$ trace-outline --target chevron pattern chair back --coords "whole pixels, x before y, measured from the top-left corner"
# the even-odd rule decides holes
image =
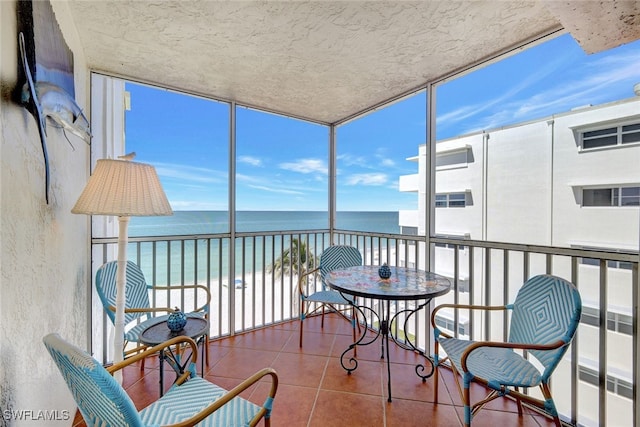
[[[351,318],[347,318],[345,315],[338,307],[351,305],[352,301],[348,300],[340,293],[331,289],[326,285],[325,278],[328,273],[339,268],[344,268],[362,265],[362,257],[358,249],[354,247],[345,245],[333,245],[324,249],[321,255],[318,267],[301,275],[299,279],[298,287],[300,294],[301,307],[300,308],[300,335],[299,346],[302,347],[303,339],[304,320],[308,316],[316,312],[321,311],[321,329],[324,325],[325,308],[329,307],[333,311],[341,315],[351,323],[353,331],[353,338],[355,343],[356,337],[356,327],[360,330],[360,325],[355,318],[355,311],[353,307],[350,308],[352,314]],[[311,275],[315,275],[320,272],[322,290],[315,291],[315,276],[313,279],[313,293],[308,294],[305,288]]]
[[[126,274],[126,295],[125,308],[146,308],[150,307],[148,288],[143,272],[138,265],[131,261],[127,261]],[[113,323],[115,321],[115,312],[107,309],[107,307],[116,305],[116,281],[117,261],[112,261],[106,263],[99,268],[96,274],[96,286],[98,294],[105,310]],[[125,313],[125,325],[141,317],[145,319],[149,318],[148,313]]]
[[[339,268],[344,268],[362,265],[362,257],[359,250],[353,246],[341,245],[333,245],[335,246],[330,246],[323,251],[320,257],[320,265],[319,265],[323,289],[327,289],[325,282],[325,277],[329,272]]]
[[[196,343],[189,338],[180,336],[145,351],[111,367],[107,370],[87,353],[62,339],[59,335],[54,333],[42,338],[45,346],[57,365],[73,396],[87,426],[114,427],[130,427],[184,425],[235,427],[255,426],[263,419],[265,427],[270,427],[270,419],[278,382],[277,373],[271,368],[264,368],[245,380],[229,391],[201,377],[191,374],[195,372],[196,353],[192,353],[193,358],[185,373],[180,375],[172,387],[161,397],[138,412],[134,404],[123,388],[109,372],[120,370],[149,356],[176,344],[188,342],[194,352],[197,348]],[[265,395],[264,405],[259,406],[239,396],[251,388],[255,388],[256,384],[268,385],[270,379],[270,391],[257,393]],[[213,402],[226,402],[214,409]]]
[[[442,362],[449,361],[464,405],[464,426],[469,427],[475,414],[492,400],[508,395],[516,400],[519,415],[523,415],[522,402],[538,407],[552,418],[556,427],[561,427],[560,416],[552,396],[550,385],[550,377],[570,345],[578,327],[582,309],[582,302],[577,288],[571,283],[559,277],[542,274],[528,279],[519,290],[513,303],[493,306],[457,304],[441,304],[432,310],[431,321],[434,331],[434,360],[436,368],[434,375],[434,399],[438,400],[438,372]],[[445,308],[452,309],[459,308],[469,310],[511,314],[508,342],[490,341],[471,341],[462,337],[457,338],[436,324],[436,312]],[[470,391],[472,381],[484,385],[489,393],[485,398],[472,404]],[[539,386],[543,399],[520,389],[527,389]],[[440,346],[447,355],[440,361]],[[524,357],[524,351],[531,357]]]
[[[87,425],[112,426],[130,426],[134,427],[143,426],[133,402],[114,378],[105,368],[85,352],[63,340],[58,334],[49,334],[43,340],[46,347],[62,374],[72,394]]]
[[[581,314],[581,299],[577,288],[571,283],[561,278],[549,275],[538,275],[528,280],[519,291],[514,302],[510,327],[509,342],[515,343],[548,344],[561,340],[570,343],[577,329]],[[551,351],[529,350],[529,353],[538,359],[545,369],[542,375],[544,382],[548,379],[568,348],[567,345]]]

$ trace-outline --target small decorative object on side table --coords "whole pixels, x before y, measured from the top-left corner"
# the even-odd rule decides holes
[[[154,346],[181,335],[190,337],[195,340],[198,345],[204,343],[206,336],[209,332],[209,324],[207,319],[198,317],[189,317],[187,322],[186,316],[176,308],[176,311],[169,316],[175,314],[175,318],[180,319],[182,314],[186,318],[180,329],[175,332],[169,327],[170,318],[150,326],[141,332],[139,337],[141,343],[150,346]],[[166,359],[178,376],[184,373],[192,358],[190,354],[181,354],[180,349],[173,349],[169,347],[164,350],[159,352],[160,376],[160,395],[162,396],[164,392],[164,373],[163,364]],[[200,358],[201,362],[201,372],[204,372],[204,362],[205,358]]]
[[[383,265],[379,267],[378,272],[379,276],[383,279],[389,279],[391,276],[391,270],[389,266],[385,263],[383,263]]]
[[[174,312],[169,315],[167,321],[167,326],[172,332],[176,333],[182,330],[185,326],[187,322],[187,318],[185,314],[181,312],[179,308],[176,307]]]

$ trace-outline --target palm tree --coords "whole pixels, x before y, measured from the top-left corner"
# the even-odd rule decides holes
[[[307,247],[307,243],[297,238],[293,238],[289,246],[268,268],[268,273],[273,273],[277,279],[283,275],[288,275],[292,274],[297,276],[315,268],[317,264],[317,258]]]

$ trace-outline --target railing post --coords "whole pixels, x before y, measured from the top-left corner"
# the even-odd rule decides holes
[[[236,159],[237,155],[236,150],[236,103],[232,101],[229,105],[230,110],[229,119],[229,127],[230,131],[229,140],[229,185],[228,189],[229,193],[228,197],[229,211],[229,229],[230,237],[229,241],[228,268],[229,310],[230,335],[235,335],[235,319],[236,315],[235,308],[236,302],[234,286],[235,276],[236,217]]]
[[[638,272],[638,262],[632,266],[632,296],[633,304],[632,311],[633,321],[632,329],[633,343],[632,348],[633,354],[632,358],[633,362],[632,372],[633,382],[633,427],[640,427],[640,408],[638,408],[638,385],[640,381],[640,341],[638,338],[638,317],[639,313],[638,308],[640,305],[640,293],[638,290],[640,286],[640,280]]]
[[[607,327],[607,310],[608,306],[607,293],[607,261],[601,258],[600,263],[599,296],[599,351],[599,394],[598,403],[599,425],[604,427],[607,423],[606,400],[607,402],[607,348],[606,348],[608,328]]]
[[[336,125],[329,125],[329,156],[328,163],[329,167],[328,174],[328,189],[329,227],[330,241],[332,245],[337,242],[334,241],[334,234],[336,226],[336,188],[337,166],[337,153],[336,130]]]
[[[578,392],[579,370],[579,356],[578,352],[579,348],[579,334],[575,333],[571,346],[571,422],[575,425],[577,424],[578,410]],[[578,289],[580,289],[578,279],[578,257],[571,257],[571,281],[575,284]]]
[[[427,114],[425,162],[425,185],[424,212],[426,213],[425,224],[425,241],[424,269],[430,272],[435,264],[435,258],[431,243],[430,238],[435,235],[435,203],[436,181],[436,169],[435,165],[436,153],[436,85],[432,82],[427,85],[426,91],[426,112]],[[435,346],[431,337],[432,330],[428,320],[425,328],[427,332],[426,337],[427,341],[425,345],[431,355],[435,350]],[[427,319],[430,318],[431,313],[436,303],[432,299],[428,306]],[[416,253],[416,267],[421,268],[420,261],[417,257],[419,253]]]
[[[491,306],[491,249],[487,247],[484,252],[485,258],[485,268],[484,291],[484,305]],[[487,310],[485,313],[485,326],[484,336],[480,339],[487,340],[491,340],[490,312]]]

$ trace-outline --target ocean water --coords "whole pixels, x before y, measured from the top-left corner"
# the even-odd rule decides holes
[[[131,217],[128,236],[202,235],[227,232],[229,228],[228,212],[224,211],[176,211],[172,216],[160,217]],[[236,214],[237,232],[243,232],[328,229],[328,212],[310,211],[238,211]],[[337,212],[337,228],[349,230],[389,233],[399,233],[398,212]]]
[[[138,246],[134,243],[129,243],[128,258],[141,266],[148,281],[161,285],[185,283],[202,283],[209,280],[229,281],[229,239],[220,240],[215,238],[208,247],[205,239],[194,239],[183,242],[171,242],[143,243]],[[228,215],[226,211],[175,211],[173,216],[159,217],[132,217],[129,226],[129,237],[182,235],[189,236],[198,236],[208,234],[224,233],[228,231]],[[299,231],[305,230],[328,229],[328,218],[326,212],[305,211],[240,211],[236,213],[237,232]],[[235,278],[245,277],[268,268],[280,254],[282,249],[289,247],[289,236],[277,236],[272,239],[244,239],[244,245],[236,243],[236,253]],[[398,212],[337,212],[337,228],[345,230],[391,233],[399,233]],[[309,248],[314,248],[314,235],[310,235]],[[245,254],[245,266],[240,262]]]

